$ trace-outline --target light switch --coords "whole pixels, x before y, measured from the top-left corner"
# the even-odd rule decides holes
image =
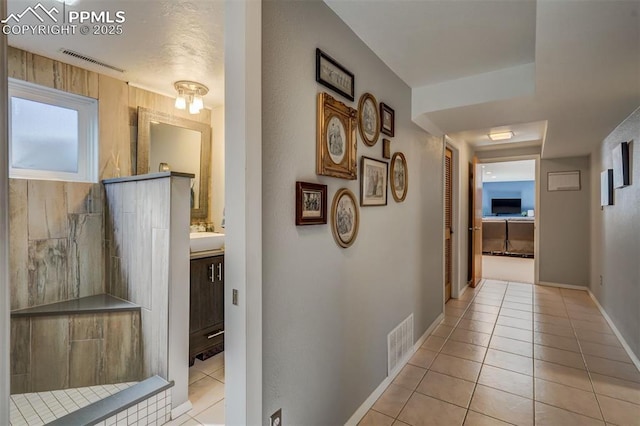
[[[237,289],[233,289],[232,294],[232,302],[234,305],[238,305],[238,291]]]

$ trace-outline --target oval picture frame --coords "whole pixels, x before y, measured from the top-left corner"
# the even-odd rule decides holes
[[[371,93],[365,93],[359,98],[358,111],[358,127],[360,135],[364,143],[368,146],[374,146],[377,142],[380,131],[380,120],[378,104],[376,99]]]
[[[348,188],[341,188],[334,196],[331,211],[331,227],[334,239],[340,247],[345,248],[351,246],[357,237],[359,225],[359,210],[355,195]]]
[[[408,171],[406,159],[402,152],[397,152],[393,154],[390,164],[390,170],[389,181],[391,188],[391,192],[393,197],[396,202],[403,202],[406,198],[408,187]]]

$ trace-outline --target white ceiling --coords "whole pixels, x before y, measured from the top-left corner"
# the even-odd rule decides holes
[[[541,122],[525,123],[514,125],[493,127],[493,128],[471,130],[453,133],[448,134],[452,139],[466,141],[477,151],[502,149],[509,148],[521,148],[533,146],[542,146],[544,138],[546,134],[547,121],[539,121]],[[510,140],[493,141],[489,138],[489,134],[494,133],[505,132],[511,130],[514,134]]]
[[[411,87],[418,87],[533,62],[535,53],[535,19],[536,3],[532,0],[507,1],[501,0],[461,1],[414,1],[324,0],[328,5],[362,38],[391,69]]]
[[[523,161],[514,161],[490,163],[482,164],[482,179],[484,183],[493,182],[526,181],[535,181],[535,160],[525,160]]]
[[[205,107],[221,106],[224,101],[224,2],[220,0],[79,0],[72,6],[66,6],[67,10],[102,11],[124,11],[126,20],[122,25],[123,35],[90,35],[9,36],[8,42],[12,46],[111,76],[159,93],[175,96],[173,83],[178,80],[193,80],[204,84],[211,90],[205,98]],[[63,47],[125,70],[121,73],[65,55],[60,52]],[[19,13],[36,2],[29,0],[8,0],[8,13]],[[62,4],[53,0],[39,0],[47,9],[55,5],[62,14]]]
[[[412,119],[429,131],[470,136],[486,134],[488,129],[506,127],[518,134],[523,123],[547,122],[542,151],[543,158],[588,155],[605,136],[640,104],[640,1],[577,1],[549,0],[541,1],[439,0],[404,2],[398,1],[324,0],[385,63],[413,88]],[[470,138],[471,143],[481,142]]]

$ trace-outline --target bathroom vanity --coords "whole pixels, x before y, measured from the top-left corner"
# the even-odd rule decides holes
[[[224,350],[224,254],[222,250],[192,253],[190,264],[190,308],[189,337],[189,362],[192,366],[196,358],[204,360]]]

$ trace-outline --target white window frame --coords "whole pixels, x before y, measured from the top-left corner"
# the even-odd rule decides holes
[[[8,110],[9,116],[8,126],[9,130],[9,178],[24,179],[49,180],[79,182],[89,182],[96,183],[98,179],[98,100],[96,99],[70,93],[17,79],[9,78],[9,106]],[[12,145],[12,111],[11,102],[13,97],[74,110],[78,112],[78,168],[76,172],[13,168]]]

